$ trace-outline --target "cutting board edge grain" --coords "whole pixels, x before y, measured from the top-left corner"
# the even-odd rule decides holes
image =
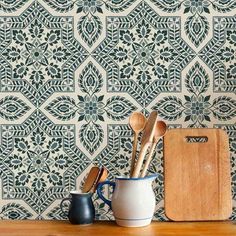
[[[229,146],[227,133],[223,129],[207,128],[201,128],[195,129],[184,128],[178,129],[170,129],[164,138],[164,144],[163,148],[164,156],[164,203],[165,213],[168,218],[175,221],[199,221],[222,220],[228,219],[232,213],[232,201],[230,167]],[[196,216],[191,217],[191,214],[187,215],[186,214],[188,206],[183,203],[182,199],[176,198],[178,191],[176,191],[179,185],[173,185],[171,178],[180,178],[180,183],[183,174],[179,174],[179,170],[184,168],[185,163],[176,163],[176,166],[172,166],[173,171],[165,167],[171,166],[172,160],[171,163],[167,155],[171,155],[168,149],[167,145],[171,145],[172,151],[177,144],[177,149],[183,146],[175,143],[175,138],[178,138],[188,136],[208,136],[213,133],[213,137],[208,137],[210,143],[215,145],[213,152],[218,152],[218,154],[213,161],[212,167],[219,169],[211,170],[206,170],[206,177],[212,171],[212,175],[215,174],[217,178],[217,188],[215,184],[210,184],[219,191],[216,191],[217,197],[217,201],[212,194],[212,200],[209,204],[217,204],[218,208],[218,214],[215,210],[212,214],[203,213],[204,216]],[[201,166],[201,162],[205,160],[203,158],[196,163],[200,163],[200,169],[199,176],[201,176],[202,168],[211,168],[211,159],[208,159],[209,163]],[[175,200],[179,203],[175,203],[180,207],[175,212],[170,202]],[[194,182],[201,192],[201,181],[196,178]],[[214,155],[209,148],[209,151],[205,146],[205,150],[212,159]],[[193,155],[197,156],[196,152],[202,152],[196,147],[192,149]],[[178,215],[179,209],[183,209],[185,215]],[[207,192],[209,187],[205,182],[204,191]],[[197,194],[190,193],[194,199]],[[209,179],[214,182],[214,177]],[[219,159],[219,155],[224,156]],[[168,190],[171,186],[172,191]],[[192,173],[196,170],[192,169]],[[190,206],[192,203],[190,198],[190,200]],[[203,180],[205,176],[203,173]],[[191,179],[191,173],[189,173]],[[202,202],[202,199],[198,200]],[[197,144],[192,144],[196,146]],[[223,169],[223,172],[220,170]],[[177,155],[175,151],[176,157]],[[190,213],[191,209],[189,209]]]

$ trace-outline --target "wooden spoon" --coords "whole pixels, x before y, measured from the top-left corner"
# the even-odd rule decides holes
[[[133,146],[132,154],[131,165],[130,176],[131,178],[134,169],[136,154],[138,138],[139,133],[143,130],[146,124],[146,119],[144,115],[140,112],[133,112],[130,117],[129,120],[129,124],[131,127],[134,133],[134,137]]]
[[[99,177],[100,169],[99,167],[92,167],[90,170],[90,171],[85,181],[82,191],[84,193],[90,192],[92,189],[98,177]]]
[[[165,135],[167,130],[167,126],[165,122],[163,121],[157,121],[154,135],[153,140],[152,146],[151,146],[149,154],[143,169],[142,172],[141,177],[143,177],[145,176],[150,163],[152,158],[153,153],[157,144],[159,140],[160,139]]]
[[[157,119],[157,111],[152,111],[147,121],[142,138],[141,143],[141,147],[140,154],[138,158],[137,162],[134,168],[134,170],[131,177],[133,178],[137,178],[139,175],[142,165],[142,164],[148,148],[152,142],[153,140],[155,130]]]

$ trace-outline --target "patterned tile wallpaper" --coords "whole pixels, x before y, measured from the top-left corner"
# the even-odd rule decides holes
[[[132,146],[132,133],[127,124],[129,115],[134,111],[142,111],[147,115],[155,108],[170,127],[218,127],[227,130],[230,138],[230,145],[232,169],[232,187],[234,202],[234,213],[231,219],[236,219],[236,66],[236,0],[128,0],[0,0],[0,177],[0,219],[65,219],[58,205],[62,198],[68,196],[68,191],[80,187],[92,164],[105,165],[109,171],[109,180],[115,176],[128,173]],[[149,170],[159,174],[154,187],[157,202],[155,220],[166,220],[163,208],[163,164],[162,141],[160,141]],[[98,219],[112,219],[112,214],[94,194],[94,198]]]

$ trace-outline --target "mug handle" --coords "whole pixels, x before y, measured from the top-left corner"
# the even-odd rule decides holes
[[[107,199],[103,196],[102,189],[104,185],[108,185],[113,187],[113,191],[114,193],[115,186],[115,182],[109,181],[106,181],[99,183],[97,187],[97,193],[100,199],[102,199],[106,205],[107,204],[110,208],[111,209],[112,209],[111,205],[111,201]]]
[[[60,206],[60,208],[63,214],[68,217],[68,213],[65,212],[63,208],[63,204],[65,201],[69,201],[71,204],[71,198],[65,198],[61,201]]]

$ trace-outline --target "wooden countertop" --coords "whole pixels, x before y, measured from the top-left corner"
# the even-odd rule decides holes
[[[152,224],[146,227],[140,228],[126,228],[117,226],[114,222],[105,222],[100,221],[88,226],[84,226],[72,225],[67,221],[33,221],[27,220],[21,221],[17,220],[13,221],[3,220],[0,223],[0,235],[3,236],[62,236],[66,235],[71,236],[107,236],[130,236],[171,236],[186,236],[184,235],[193,236],[210,236],[208,235],[217,236],[232,236],[236,236],[236,222],[198,222],[185,223],[169,222],[152,222]]]

